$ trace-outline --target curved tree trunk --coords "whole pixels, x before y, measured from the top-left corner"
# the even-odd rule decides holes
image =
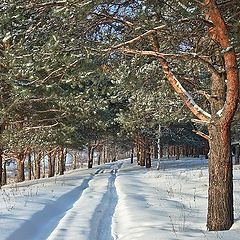
[[[206,28],[208,28],[209,40],[213,42],[216,47],[214,52],[209,54],[207,58],[198,56],[198,51],[193,55],[196,60],[204,65],[211,76],[212,85],[210,91],[202,92],[209,102],[211,110],[210,113],[208,106],[205,111],[194,99],[181,83],[177,77],[181,77],[174,73],[177,70],[172,71],[169,62],[172,58],[169,54],[161,52],[157,32],[168,25],[159,26],[158,29],[150,30],[145,33],[125,42],[112,47],[112,49],[119,49],[120,52],[127,54],[156,57],[158,59],[164,74],[173,89],[191,112],[196,117],[198,122],[208,126],[209,132],[209,137],[202,133],[200,134],[209,141],[210,152],[209,165],[209,188],[208,211],[207,228],[212,231],[227,230],[233,225],[233,198],[232,167],[230,147],[230,126],[237,107],[239,96],[239,68],[237,63],[237,59],[231,39],[230,33],[231,27],[225,21],[222,9],[220,12],[219,5],[221,1],[211,0],[206,0],[202,1],[198,1],[202,6],[202,12],[205,16],[206,20]],[[138,44],[147,38],[144,37],[149,37],[150,43],[154,51],[144,50],[137,50],[128,46],[129,45]],[[181,54],[179,55],[173,54],[173,58],[179,56],[183,61],[187,55]],[[220,66],[225,71],[221,71],[214,66]]]

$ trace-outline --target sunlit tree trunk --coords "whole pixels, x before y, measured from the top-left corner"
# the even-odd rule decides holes
[[[74,151],[73,156],[73,169],[74,171],[77,167],[77,151]]]
[[[2,150],[0,145],[0,188],[2,184],[2,174],[3,176],[2,170],[2,166],[3,162],[2,157]]]
[[[17,182],[23,182],[25,179],[25,171],[24,173],[25,166],[24,162],[25,158],[24,160],[24,155],[23,151],[19,153],[18,152],[16,160],[17,162]]]
[[[56,146],[53,150],[52,155],[52,167],[53,177],[55,175],[56,171],[56,162],[57,152],[57,148]]]
[[[139,165],[141,166],[145,166],[145,145],[144,136],[141,134],[139,137]]]
[[[3,172],[2,181],[2,185],[8,184],[7,183],[7,166],[6,168],[7,164],[7,161],[4,161],[3,166]]]
[[[209,170],[209,182],[208,205],[208,220],[207,225],[210,230],[221,230],[228,229],[232,226],[233,222],[233,193],[232,170],[232,164],[230,142],[230,131],[229,127],[224,128],[219,124],[214,123],[214,125],[209,126],[209,135],[212,141],[209,141],[210,147]]]
[[[35,159],[34,157],[35,167],[35,177],[36,179],[40,179],[41,175],[41,166],[42,152],[40,151],[36,153],[35,154]]]
[[[93,160],[95,148],[95,147],[91,145],[93,144],[89,144],[88,147],[88,168],[92,168],[93,166]]]
[[[54,175],[53,168],[52,153],[51,149],[49,149],[47,153],[48,163],[48,178],[55,176]]]
[[[31,180],[32,178],[32,164],[31,151],[29,150],[27,154],[28,160],[28,165],[27,163],[28,167],[27,165],[28,169],[28,180]]]
[[[63,175],[64,173],[64,150],[62,146],[60,148],[59,146],[58,157],[58,161],[59,171],[59,175]]]

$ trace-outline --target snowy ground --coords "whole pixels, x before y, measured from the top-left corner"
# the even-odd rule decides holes
[[[206,232],[207,194],[207,160],[193,159],[185,159],[183,160],[167,160],[161,162],[161,171],[157,171],[155,167],[149,170],[130,164],[128,160],[108,164],[89,170],[84,169],[72,171],[65,175],[47,179],[37,180],[6,186],[1,189],[0,202],[0,239],[17,240],[77,240],[171,240],[180,239],[184,240],[193,239],[218,239],[235,240],[239,239],[240,229],[240,168],[236,166],[234,170],[235,204],[235,223],[230,231],[220,232]]]

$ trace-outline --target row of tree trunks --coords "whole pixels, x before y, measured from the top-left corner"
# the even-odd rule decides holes
[[[95,141],[95,142],[91,143],[93,142],[88,143],[87,149],[88,151],[88,168],[92,168],[94,163],[94,160],[96,159],[97,161],[97,165],[100,165],[102,161],[102,163],[113,162],[117,160],[119,156],[118,157],[117,149],[115,144],[109,144],[108,141],[105,141],[105,143],[99,141]],[[95,158],[94,157],[95,153],[97,153],[96,156],[97,158]]]
[[[199,157],[200,155],[204,155],[206,156],[208,154],[209,148],[208,146],[202,147],[197,147],[185,145],[181,146],[177,145],[169,145],[161,148],[165,148],[164,149],[165,154],[163,154],[169,158],[172,157],[176,157],[177,160],[178,158],[179,160],[180,156],[187,157]]]
[[[137,149],[137,161],[138,165],[142,166],[146,166],[146,168],[150,168],[151,166],[151,157],[152,153],[151,148],[152,143],[151,142],[147,137],[142,134],[139,134],[137,137],[136,141]]]
[[[14,154],[12,158],[16,159],[17,167],[16,181],[19,182],[25,181],[25,170],[27,167],[28,173],[27,178],[28,180],[35,179],[39,179],[46,176],[46,169],[45,158],[47,155],[48,163],[48,174],[47,172],[48,177],[52,177],[56,174],[62,175],[65,171],[65,164],[66,160],[67,150],[62,147],[56,147],[52,149],[53,150],[49,149],[46,155],[44,151],[34,151],[27,148]],[[3,161],[3,156],[1,148],[0,150],[0,164],[3,166],[0,169],[0,180],[1,186],[7,183],[7,165],[8,161]]]

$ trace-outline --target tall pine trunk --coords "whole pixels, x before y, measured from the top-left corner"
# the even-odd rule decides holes
[[[59,148],[58,158],[59,166],[58,164],[59,168],[59,175],[63,175],[64,173],[64,150],[62,146]]]
[[[144,138],[145,142],[144,140],[145,144],[145,156],[146,168],[151,168],[151,148],[149,139],[146,137]]]
[[[57,150],[56,146],[53,150],[52,155],[52,167],[53,177],[55,175],[56,171],[56,158],[57,154]]]
[[[232,225],[234,220],[233,211],[233,187],[232,164],[231,154],[230,137],[230,126],[224,127],[219,123],[215,123],[209,126],[209,144],[210,148],[209,167],[209,179],[208,202],[208,210],[207,225],[208,229],[216,231],[221,230],[228,230]]]
[[[23,182],[25,179],[25,173],[24,171],[25,167],[24,160],[24,156],[23,152],[22,152],[18,154],[17,161],[17,182]]]
[[[131,151],[131,165],[133,163],[134,157],[134,148],[132,148]]]
[[[102,152],[98,153],[98,160],[97,164],[100,165],[101,163],[101,153]]]
[[[2,169],[2,163],[3,165],[2,156],[2,150],[0,146],[0,188],[2,185],[2,174],[3,176]]]
[[[74,151],[73,156],[73,169],[74,171],[77,167],[77,151]]]
[[[7,166],[7,161],[4,161],[3,166],[3,172],[2,181],[2,185],[6,185],[7,183],[7,169],[6,164]]]
[[[32,178],[32,163],[31,152],[29,149],[28,154],[28,161],[27,165],[28,171],[28,180],[31,180]]]
[[[53,177],[54,176],[53,169],[52,154],[51,150],[50,148],[47,154],[48,160],[48,178]]]
[[[88,168],[92,168],[93,166],[93,160],[95,147],[90,144],[88,146]]]
[[[40,179],[41,175],[41,165],[42,153],[40,150],[37,154],[36,152],[34,156],[35,156],[34,163],[35,161],[35,177],[36,179]]]

